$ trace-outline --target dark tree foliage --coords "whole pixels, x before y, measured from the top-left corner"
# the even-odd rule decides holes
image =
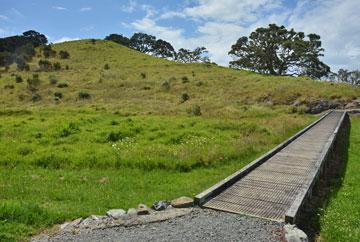
[[[55,57],[56,55],[56,51],[52,49],[51,45],[44,45],[42,49],[43,56],[46,58]]]
[[[144,33],[134,33],[130,39],[122,35],[116,34],[111,34],[104,39],[115,42],[136,50],[146,54],[150,54],[157,57],[169,59],[187,63],[194,62],[211,62],[207,56],[207,51],[205,47],[199,47],[194,50],[189,50],[182,48],[177,53],[171,43],[161,39],[158,39],[154,36]]]
[[[175,60],[185,63],[206,62],[210,62],[210,61],[207,55],[208,52],[205,47],[198,47],[192,51],[188,49],[181,48],[178,52]]]
[[[63,59],[67,59],[71,56],[70,55],[67,51],[60,50],[59,53],[60,58]]]
[[[275,24],[271,24],[266,28],[259,28],[252,32],[249,37],[244,36],[238,39],[236,43],[232,46],[229,53],[235,60],[230,62],[230,66],[234,68],[245,69],[255,71],[260,73],[276,75],[305,75],[310,77],[319,79],[330,72],[330,67],[319,60],[324,50],[321,46],[320,36],[315,34],[309,34],[306,40],[304,32],[296,32],[292,29],[288,30],[283,26],[278,26]]]
[[[144,53],[149,54],[154,52],[156,37],[154,36],[143,33],[135,33],[130,39],[130,43],[129,47]]]
[[[32,42],[35,47],[36,47],[47,44],[48,42],[48,41],[45,35],[42,34],[33,30],[30,30],[25,32],[24,31],[23,36]]]
[[[21,66],[17,67],[20,69],[24,68],[23,61],[29,61],[35,54],[35,50],[34,48],[47,43],[47,39],[45,35],[39,33],[33,30],[29,30],[31,31],[24,32],[23,35],[6,37],[7,38],[0,38],[0,66],[7,66],[15,62]]]
[[[130,43],[130,39],[122,35],[116,34],[110,34],[110,35],[105,37],[105,40],[113,41],[113,42],[129,47]]]
[[[157,39],[154,45],[154,49],[153,54],[154,56],[164,58],[175,59],[176,53],[176,52],[172,45],[168,42],[161,39]]]
[[[52,63],[47,60],[39,60],[39,62],[38,63],[41,71],[48,71],[52,70],[53,66]]]

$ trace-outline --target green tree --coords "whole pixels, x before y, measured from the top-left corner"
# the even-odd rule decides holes
[[[234,68],[251,70],[261,73],[275,75],[305,75],[314,78],[320,78],[326,75],[330,72],[330,67],[320,61],[319,57],[323,56],[324,49],[321,46],[320,36],[315,34],[309,34],[306,40],[304,32],[297,32],[292,29],[288,30],[283,26],[278,26],[275,24],[271,24],[266,28],[259,28],[252,32],[249,37],[244,36],[238,39],[236,43],[232,45],[229,54],[235,59],[230,62],[230,66]]]
[[[176,55],[175,49],[173,47],[170,43],[161,39],[157,39],[154,45],[153,55],[157,57],[174,59]]]
[[[176,56],[176,60],[180,62],[186,63],[205,62],[210,62],[210,60],[208,56],[207,55],[208,52],[205,47],[198,47],[192,51],[191,50],[182,48],[178,50],[178,52]]]
[[[113,42],[129,47],[130,43],[130,39],[122,35],[116,34],[110,34],[110,35],[105,37],[105,40],[113,41]]]
[[[156,40],[156,37],[154,36],[143,33],[135,33],[130,39],[130,43],[129,47],[137,50],[146,54],[153,53]]]

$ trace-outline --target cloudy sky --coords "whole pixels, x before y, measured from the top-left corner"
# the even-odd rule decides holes
[[[102,38],[111,33],[120,33],[130,37],[135,32],[145,32],[171,42],[175,48],[193,48],[199,46],[205,46],[209,51],[212,60],[222,65],[227,65],[230,58],[227,54],[232,44],[240,37],[248,34],[258,27],[274,23],[308,33],[316,33],[321,35],[325,52],[324,62],[330,65],[335,72],[338,68],[360,69],[360,0],[194,0],[155,0],[149,1],[137,0],[0,0],[0,38],[21,33],[31,28],[47,35],[50,42],[59,42],[73,39],[90,38]]]

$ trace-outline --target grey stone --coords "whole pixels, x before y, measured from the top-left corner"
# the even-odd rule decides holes
[[[165,200],[159,200],[161,201],[157,201],[153,203],[153,209],[157,211],[165,210],[170,204],[170,202]]]
[[[71,222],[70,221],[71,226],[78,226],[83,220],[83,218],[80,218],[76,219]]]
[[[116,219],[117,219],[126,214],[126,211],[122,209],[112,209],[108,211],[107,211],[106,215],[109,217]]]
[[[308,238],[306,234],[303,231],[296,227],[296,225],[287,224],[283,226],[284,232],[285,241],[288,242],[308,242]]]
[[[66,222],[60,225],[60,230],[66,229],[65,228],[69,225],[71,224],[68,222]]]
[[[136,216],[137,214],[137,210],[134,208],[129,208],[127,212],[127,215],[130,216]]]
[[[95,215],[91,215],[90,218],[96,221],[99,221],[107,217],[108,216]]]
[[[175,208],[184,208],[193,206],[194,202],[194,200],[193,199],[188,197],[183,196],[181,197],[180,197],[171,201],[171,206]]]
[[[144,204],[140,204],[138,205],[137,214],[140,215],[146,215],[150,213],[150,211],[148,207]]]

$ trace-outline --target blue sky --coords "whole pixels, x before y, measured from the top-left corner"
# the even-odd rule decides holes
[[[88,38],[102,38],[111,33],[119,33],[130,36],[135,32],[145,32],[166,40],[170,42],[177,48],[194,48],[198,46],[204,46],[208,48],[212,60],[222,65],[227,65],[230,58],[227,54],[231,45],[240,37],[248,34],[256,28],[274,23],[308,33],[314,32],[320,34],[323,42],[323,46],[326,50],[324,60],[328,64],[335,70],[339,68],[360,69],[360,7],[359,0],[213,0],[186,0],[182,1],[168,0],[155,0],[151,1],[133,0],[43,0],[0,0],[0,38],[21,33],[31,28],[47,35],[50,42],[58,42],[75,39]]]

